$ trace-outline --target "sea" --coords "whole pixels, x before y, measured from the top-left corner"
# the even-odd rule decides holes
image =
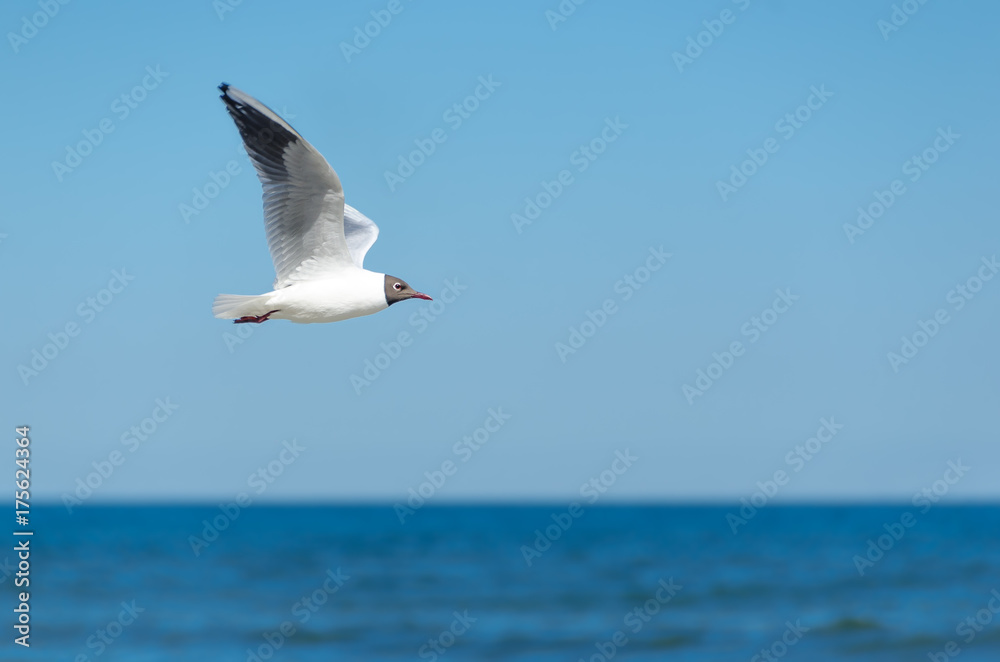
[[[213,662],[387,660],[739,661],[998,661],[1000,651],[1000,506],[820,505],[780,506],[530,504],[395,507],[391,504],[252,506],[222,503],[209,505],[44,507],[32,509],[29,569],[21,578],[15,538],[0,555],[0,593],[6,622],[0,660],[87,662],[204,661]],[[28,591],[29,648],[14,644],[21,592]]]

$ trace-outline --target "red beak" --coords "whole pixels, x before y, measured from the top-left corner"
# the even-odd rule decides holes
[[[411,298],[416,298],[425,300],[432,301],[431,297],[423,293],[418,292],[414,294],[413,294]]]

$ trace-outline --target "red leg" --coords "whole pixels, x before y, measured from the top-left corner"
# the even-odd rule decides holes
[[[280,310],[273,310],[261,316],[244,316],[238,319],[234,320],[234,324],[249,323],[254,323],[258,324],[268,320],[271,314],[278,312]]]

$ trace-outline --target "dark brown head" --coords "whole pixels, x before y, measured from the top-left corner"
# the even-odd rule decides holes
[[[385,275],[384,285],[386,304],[390,306],[395,303],[408,299],[414,298],[426,300],[433,300],[428,295],[418,292],[413,289],[403,280],[389,275]]]

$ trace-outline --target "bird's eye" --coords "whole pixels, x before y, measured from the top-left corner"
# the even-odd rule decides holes
[[[398,291],[402,289],[402,287],[401,283],[397,282],[393,285],[393,288]]]

